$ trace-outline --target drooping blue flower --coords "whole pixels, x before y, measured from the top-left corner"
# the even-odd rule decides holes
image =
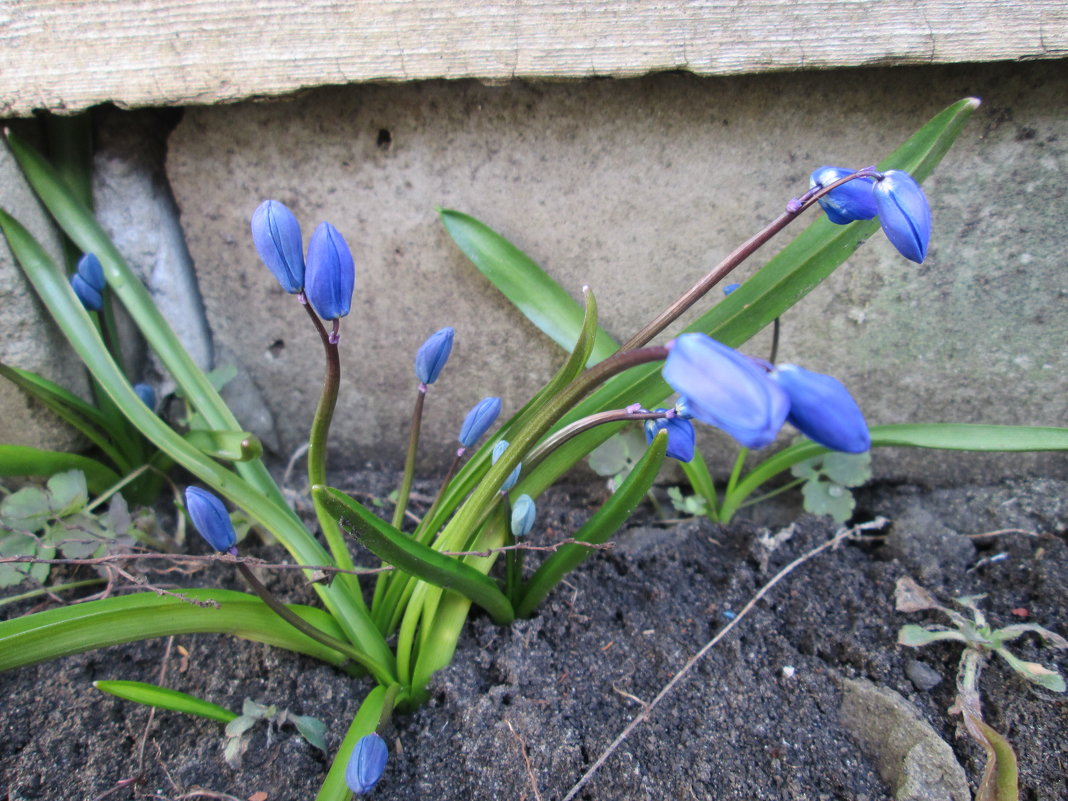
[[[674,342],[661,373],[668,384],[687,399],[689,411],[696,419],[722,429],[747,448],[761,448],[771,443],[784,422],[789,409],[789,402],[783,390],[769,378],[766,372],[742,354],[704,334],[692,333],[679,336]]]
[[[450,327],[445,327],[431,335],[418,350],[415,361],[415,373],[422,384],[429,385],[437,380],[450,355],[454,337],[454,329]]]
[[[106,282],[101,263],[94,253],[85,253],[79,260],[76,271],[88,285],[101,294],[106,286]]]
[[[921,187],[908,173],[897,170],[889,170],[876,180],[874,196],[883,230],[889,240],[904,257],[921,264],[926,256],[931,230],[931,209]]]
[[[92,311],[98,311],[102,308],[103,300],[101,292],[90,285],[80,273],[75,273],[70,276],[70,284],[74,292],[85,309]]]
[[[693,426],[690,421],[677,417],[650,419],[645,421],[644,428],[647,443],[651,443],[659,431],[666,430],[668,438],[666,455],[682,462],[688,462],[693,459],[695,446],[695,434]],[[666,409],[657,409],[659,413]]]
[[[520,463],[505,480],[501,486],[500,491],[506,492],[513,488],[519,479],[522,467]],[[496,464],[510,444],[504,439],[497,441],[492,450],[491,459],[491,464]]]
[[[854,453],[866,452],[870,447],[870,434],[861,410],[844,385],[833,377],[813,372],[791,364],[778,365],[771,374],[772,379],[787,393],[790,403],[788,421],[815,442],[833,450]]]
[[[236,535],[232,522],[226,509],[221,500],[213,494],[200,488],[191,486],[186,489],[185,496],[186,508],[198,532],[218,552],[236,552]]]
[[[354,286],[354,262],[347,244],[336,228],[329,223],[323,221],[316,229],[309,241],[305,279],[305,293],[314,310],[323,320],[334,320],[349,314]]]
[[[502,403],[500,397],[488,397],[480,401],[468,412],[462,425],[458,439],[463,448],[469,448],[482,437],[493,424],[500,412]]]
[[[156,394],[153,388],[149,385],[145,383],[138,383],[133,386],[133,390],[145,405],[151,410],[155,410],[156,402]]]
[[[677,418],[678,417],[685,420],[691,420],[694,416],[690,411],[688,400],[684,396],[680,396],[676,401],[674,407]]]
[[[275,200],[265,200],[254,212],[251,219],[251,231],[254,244],[262,260],[275,276],[285,291],[292,295],[304,289],[305,271],[302,234],[297,219],[285,205]]]
[[[532,529],[536,516],[536,506],[528,494],[522,494],[513,505],[510,525],[513,536],[518,539],[527,535]]]
[[[365,795],[371,791],[384,773],[389,753],[385,742],[376,732],[362,736],[356,744],[347,764],[345,776],[347,785],[352,792],[358,795]]]
[[[818,200],[830,221],[836,224],[846,224],[853,221],[872,219],[879,212],[873,192],[873,178],[856,178],[832,190]],[[822,188],[857,171],[845,168],[825,166],[817,169],[810,175],[810,188]]]

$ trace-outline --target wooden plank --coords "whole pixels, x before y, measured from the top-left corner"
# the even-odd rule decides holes
[[[621,77],[674,68],[710,75],[851,66],[1056,58],[1068,55],[1068,2],[1057,0],[647,0],[475,2],[468,0],[95,0],[0,0],[0,116],[25,115],[38,108],[72,112],[107,100],[126,106],[215,103],[282,94],[311,86],[368,81],[455,78],[479,79]]]

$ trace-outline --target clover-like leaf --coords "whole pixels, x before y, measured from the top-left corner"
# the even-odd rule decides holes
[[[822,472],[832,481],[844,487],[859,487],[872,478],[870,450],[860,453],[848,453],[835,451],[827,453],[822,456]]]
[[[802,488],[805,510],[815,515],[830,515],[835,522],[842,523],[849,519],[855,506],[855,501],[850,491],[844,487],[833,482],[820,480],[809,480]]]
[[[0,505],[0,520],[8,528],[31,533],[38,531],[45,527],[51,515],[51,508],[48,495],[45,491],[37,487],[25,487],[4,498]]]
[[[74,514],[85,508],[89,501],[85,475],[81,470],[70,470],[51,476],[48,480],[47,485],[50,496],[49,502],[52,513],[55,517],[66,517]]]

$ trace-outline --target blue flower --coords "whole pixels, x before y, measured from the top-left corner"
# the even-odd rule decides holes
[[[511,530],[514,537],[518,539],[527,535],[531,530],[535,521],[536,513],[535,504],[529,495],[523,494],[517,499],[512,508],[511,521]]]
[[[85,253],[80,259],[77,265],[76,271],[88,285],[101,294],[106,286],[106,282],[101,263],[94,253]]]
[[[522,466],[520,463],[505,480],[501,486],[500,491],[506,492],[513,488],[517,482],[520,476]],[[507,441],[502,439],[497,442],[492,449],[491,464],[496,464],[499,459],[509,445]]]
[[[879,212],[873,192],[873,180],[869,178],[856,178],[832,190],[818,200],[830,221],[836,224],[846,224],[853,221],[872,219]],[[814,171],[810,178],[810,188],[822,188],[857,171],[838,167],[824,166]]]
[[[272,200],[266,200],[256,209],[251,218],[251,231],[254,244],[264,264],[270,269],[286,292],[293,294],[301,291],[304,287],[305,271],[302,236],[299,224],[292,212],[282,203]]]
[[[661,373],[668,384],[687,399],[689,412],[698,420],[722,429],[745,447],[760,448],[772,443],[789,410],[789,402],[783,390],[767,376],[766,372],[742,354],[703,334],[691,333],[680,336],[674,341]]]
[[[429,385],[437,380],[450,355],[454,337],[454,329],[450,327],[445,327],[431,335],[418,350],[415,361],[415,373],[422,384]]]
[[[133,386],[133,390],[145,405],[151,410],[155,410],[156,402],[156,394],[153,388],[149,385],[145,383],[139,383]]]
[[[844,385],[833,377],[813,372],[791,364],[778,365],[770,376],[788,395],[790,402],[788,421],[816,443],[833,450],[855,453],[866,452],[870,447],[870,434],[861,410]]]
[[[350,790],[357,795],[364,795],[371,791],[384,773],[388,757],[388,746],[376,732],[362,736],[354,747],[346,768],[345,779]]]
[[[724,286],[722,289],[724,296],[728,296],[738,289],[741,285],[741,283],[734,282],[736,283],[730,283]]]
[[[103,300],[101,292],[90,285],[80,273],[74,273],[70,278],[70,284],[74,292],[85,309],[91,311],[98,311],[102,308]]]
[[[501,410],[501,399],[497,397],[489,397],[482,400],[469,411],[462,425],[458,440],[464,448],[470,447],[482,437],[495,421]]]
[[[308,248],[305,293],[314,310],[323,320],[334,320],[349,314],[354,286],[354,262],[347,244],[336,228],[329,223],[323,222],[316,229],[309,242]]]
[[[227,510],[220,499],[208,491],[195,487],[187,487],[185,494],[186,508],[198,532],[218,552],[236,552],[236,534]]]
[[[690,411],[688,400],[684,396],[680,396],[676,401],[674,408],[677,417],[686,420],[693,419],[694,415]]]
[[[688,420],[676,417],[645,420],[644,428],[647,443],[651,443],[659,431],[667,430],[668,441],[666,455],[682,462],[688,462],[693,459],[695,446],[695,434],[693,426]],[[661,412],[666,409],[656,409]]]
[[[874,196],[883,230],[889,240],[904,257],[921,264],[925,258],[931,231],[931,211],[927,200],[918,183],[906,171],[890,170],[878,177],[874,190]]]

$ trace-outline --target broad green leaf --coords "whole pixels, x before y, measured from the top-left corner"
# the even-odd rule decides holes
[[[306,741],[324,753],[328,753],[325,736],[327,727],[323,721],[312,716],[297,715],[292,713],[288,713],[289,720],[293,722],[301,735]]]
[[[568,352],[574,347],[583,322],[583,309],[542,268],[505,238],[475,218],[454,210],[440,209],[439,213],[445,229],[464,253],[493,284],[539,329]],[[616,350],[616,344],[603,329],[598,328],[594,347],[588,359],[589,365],[601,361]]]
[[[71,470],[53,475],[47,482],[47,486],[50,493],[50,505],[54,516],[62,518],[73,514],[84,508],[88,503],[89,499],[85,475],[81,470]]]
[[[237,718],[237,714],[228,709],[179,691],[142,682],[119,680],[102,680],[93,682],[93,686],[97,689],[123,699],[149,706],[187,713],[227,723]]]
[[[514,618],[512,606],[493,580],[455,558],[440,553],[416,541],[378,517],[341,491],[324,487],[312,487],[313,497],[333,515],[343,529],[350,532],[366,547],[382,560],[430,584],[459,593],[486,610],[498,624],[506,624]]]
[[[51,476],[57,473],[69,470],[78,470],[84,473],[89,491],[95,494],[103,493],[110,487],[119,482],[120,478],[112,469],[93,459],[76,454],[44,450],[28,446],[8,445],[0,445],[0,476]]]
[[[1057,672],[1049,669],[1040,664],[1019,659],[1006,648],[999,648],[995,650],[1016,673],[1028,681],[1039,685],[1054,692],[1063,693],[1066,689],[1065,679]]]
[[[805,511],[815,515],[829,515],[836,523],[844,523],[851,515],[855,506],[855,500],[849,490],[834,482],[819,480],[809,480],[803,485],[802,490]]]
[[[34,532],[41,530],[45,526],[52,515],[52,511],[47,492],[37,487],[25,487],[4,498],[0,505],[0,517],[3,521],[5,526],[19,531]]]
[[[0,557],[23,556],[39,558],[51,558],[55,552],[49,548],[42,548],[32,536],[15,532],[0,532]],[[23,562],[0,563],[0,588],[16,586],[29,578],[43,584],[49,573],[51,566],[44,564]]]
[[[831,481],[844,487],[858,488],[872,478],[870,450],[863,453],[845,453],[832,451],[822,456],[822,471]]]

